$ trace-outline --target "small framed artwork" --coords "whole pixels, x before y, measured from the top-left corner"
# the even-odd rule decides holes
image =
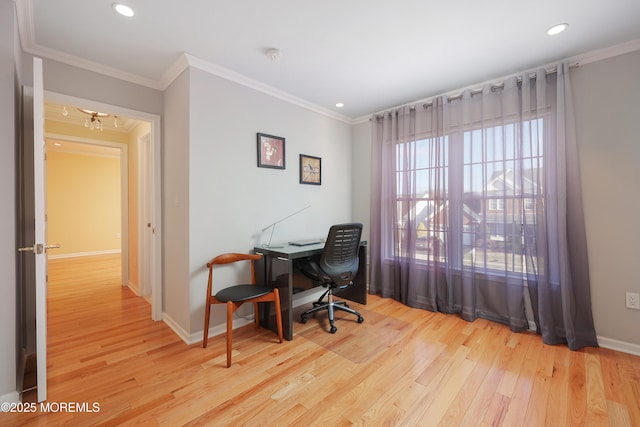
[[[257,133],[257,158],[258,156],[257,166],[260,167],[280,169],[285,169],[285,138],[261,133]]]
[[[300,184],[304,184],[321,185],[321,158],[302,154],[300,154]]]

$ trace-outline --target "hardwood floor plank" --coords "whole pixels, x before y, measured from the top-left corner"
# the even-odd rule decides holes
[[[464,343],[467,345],[472,345],[471,350],[467,359],[475,361],[473,369],[463,387],[461,387],[457,395],[447,409],[438,426],[460,426],[463,422],[464,417],[471,407],[482,385],[486,379],[495,360],[498,354],[498,346],[499,340],[486,340],[491,329],[486,326],[480,339],[476,333],[476,339],[473,345],[471,341]]]
[[[151,321],[150,304],[119,284],[118,255],[51,260],[48,302],[48,366],[49,402],[98,402],[100,412],[0,413],[1,425],[22,426],[160,425],[219,426],[354,426],[550,426],[581,425],[640,426],[640,357],[595,347],[573,352],[565,346],[547,346],[533,333],[512,333],[508,327],[481,319],[470,323],[456,316],[410,308],[390,299],[370,296],[368,305],[351,304],[365,315],[365,322],[359,325],[345,314],[337,320],[338,332],[333,336],[321,328],[324,319],[294,324],[294,340],[280,344],[272,332],[250,325],[234,330],[233,365],[226,369],[225,336],[210,337],[208,348],[184,344],[165,323]]]
[[[576,352],[572,352],[569,356],[569,392],[566,396],[566,400],[568,408],[568,424],[574,426],[582,426],[586,425],[587,409],[587,402],[586,379],[584,353]]]
[[[531,334],[527,334],[522,337],[528,343],[522,347],[527,349],[525,355],[521,368],[518,371],[517,379],[510,397],[510,401],[507,412],[504,419],[504,426],[534,425],[529,423],[526,417],[527,409],[536,377],[537,365],[540,357],[543,344],[539,338]]]
[[[466,426],[473,426],[477,425],[478,421],[485,418],[491,422],[501,421],[505,414],[496,415],[495,409],[492,409],[492,404],[496,398],[502,403],[504,398],[508,402],[509,398],[501,394],[497,393],[498,388],[501,383],[510,361],[514,350],[513,348],[505,345],[511,332],[505,328],[498,328],[501,332],[494,335],[496,337],[493,350],[488,348],[487,356],[493,351],[495,355],[489,369],[462,419],[461,425]],[[502,413],[501,406],[498,407]],[[506,412],[506,406],[503,411]]]
[[[553,367],[546,399],[546,412],[545,425],[568,425],[568,412],[567,397],[570,385],[569,382],[569,352],[563,347],[557,346],[553,348]],[[531,405],[536,404],[536,400],[531,400]]]
[[[533,382],[531,392],[529,397],[525,415],[526,425],[530,425],[535,426],[544,424],[546,417],[547,406],[538,404],[541,402],[546,402],[546,396],[548,396],[551,385],[551,380],[553,373],[553,361],[554,347],[542,345],[541,351],[537,366],[536,373]]]
[[[504,425],[504,420],[510,404],[510,398],[503,395],[499,393],[494,393],[484,417],[483,421],[483,425],[494,426],[500,426]]]
[[[600,360],[599,355],[595,349],[583,349],[585,356],[585,374],[587,397],[587,421],[589,425],[607,425],[608,409]]]
[[[610,426],[617,427],[631,427],[634,425],[631,420],[629,413],[626,407],[620,403],[611,401],[607,401],[607,407],[608,421]]]

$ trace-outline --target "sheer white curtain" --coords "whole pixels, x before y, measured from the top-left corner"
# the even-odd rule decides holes
[[[559,65],[556,72],[540,71],[510,78],[498,86],[488,85],[477,91],[466,90],[457,98],[436,97],[431,103],[398,108],[373,118],[371,261],[371,291],[415,307],[455,313],[470,321],[481,317],[508,324],[515,331],[527,329],[529,324],[525,314],[525,292],[530,296],[535,323],[546,344],[567,343],[571,349],[597,345],[591,311],[588,265],[576,142],[573,126],[567,65]]]

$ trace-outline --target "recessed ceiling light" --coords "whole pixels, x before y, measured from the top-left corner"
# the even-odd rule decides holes
[[[340,108],[344,107],[344,103],[340,102],[338,103],[336,103],[336,107],[339,108]]]
[[[127,17],[131,17],[134,16],[134,12],[130,7],[120,3],[114,3],[112,6],[115,11],[122,15]]]
[[[567,23],[563,23],[554,26],[547,30],[547,34],[550,35],[555,35],[560,33],[564,31],[569,25]]]

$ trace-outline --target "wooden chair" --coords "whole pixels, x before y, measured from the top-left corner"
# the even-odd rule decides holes
[[[209,324],[210,318],[211,304],[227,304],[227,331],[226,336],[227,358],[227,368],[231,365],[233,314],[244,302],[254,303],[255,324],[259,325],[259,302],[274,302],[279,342],[283,342],[282,322],[279,293],[278,289],[256,283],[254,262],[263,256],[258,254],[226,253],[217,256],[207,263],[209,271],[207,291],[207,299],[205,311],[203,348],[207,347]],[[212,295],[212,278],[214,266],[233,263],[240,261],[250,261],[251,269],[251,283],[234,285],[225,288]]]

